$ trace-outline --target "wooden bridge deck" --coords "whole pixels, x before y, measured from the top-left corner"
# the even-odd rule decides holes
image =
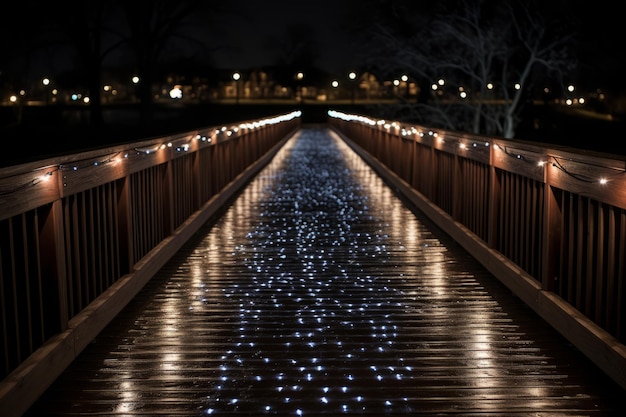
[[[30,416],[139,416],[400,414],[489,416],[624,416],[626,394],[446,236],[401,201],[368,166],[329,130],[312,127],[303,129],[215,221],[208,225],[171,261],[81,355],[25,415]]]

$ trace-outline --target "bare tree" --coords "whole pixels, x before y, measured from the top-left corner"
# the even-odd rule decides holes
[[[66,39],[67,43],[73,46],[76,53],[78,67],[83,69],[85,80],[89,93],[90,123],[96,126],[103,125],[103,119],[101,98],[102,92],[102,68],[105,57],[121,43],[120,38],[112,45],[105,45],[102,39],[110,33],[111,28],[107,28],[109,14],[111,10],[107,2],[100,0],[89,2],[77,0],[68,0],[65,8],[52,9],[56,17],[53,24],[59,34]]]
[[[206,47],[206,39],[201,38],[206,34],[207,21],[202,22],[199,16],[206,16],[206,8],[216,10],[218,2],[214,1],[190,0],[136,0],[134,1],[119,1],[127,25],[125,37],[126,43],[130,46],[136,60],[137,74],[140,80],[138,91],[140,102],[142,119],[145,125],[149,124],[152,118],[153,96],[153,89],[158,69],[165,54],[172,60],[176,55],[177,51],[192,44],[202,48]]]
[[[30,26],[14,24],[7,33],[20,33],[20,43],[10,47],[3,47],[2,51],[15,58],[18,51],[23,72],[29,68],[31,56],[47,51],[58,61],[61,57],[72,65],[73,82],[81,84],[88,89],[91,125],[103,125],[101,96],[103,67],[107,62],[116,68],[123,64],[118,61],[114,62],[112,52],[125,59],[135,58],[137,73],[140,77],[139,92],[142,120],[149,123],[152,114],[153,86],[161,64],[167,59],[173,60],[190,51],[207,58],[211,52],[207,46],[211,36],[208,27],[211,12],[219,11],[222,6],[217,1],[189,0],[135,0],[131,1],[113,0],[64,0],[60,2],[43,2],[32,0],[24,0],[20,7],[24,15],[29,14]],[[0,58],[0,76],[6,77],[8,67],[16,67],[17,59],[13,58],[13,62]]]
[[[284,32],[268,39],[266,46],[267,50],[275,50],[273,75],[274,79],[283,86],[287,86],[296,91],[301,80],[296,78],[297,72],[304,72],[309,82],[316,71],[316,64],[319,57],[319,46],[316,40],[312,34],[314,30],[309,24],[298,23],[300,24],[290,24],[286,26]]]
[[[502,136],[508,138],[514,137],[521,112],[532,96],[539,81],[555,80],[558,86],[562,72],[570,69],[572,62],[568,57],[567,47],[571,37],[557,32],[561,27],[547,25],[544,15],[527,3],[516,1],[463,0],[446,3],[447,9],[412,20],[407,18],[407,8],[401,9],[401,24],[395,27],[385,23],[376,25],[373,38],[384,53],[374,55],[370,63],[385,75],[401,72],[410,74],[420,85],[421,93],[416,103],[405,102],[399,110],[403,117],[450,129]],[[390,16],[398,16],[398,7],[391,8]]]
[[[49,63],[53,65],[60,51],[67,51],[77,73],[81,75],[81,81],[88,89],[91,124],[100,125],[103,121],[101,103],[101,73],[103,62],[108,53],[117,46],[105,44],[102,39],[110,34],[107,27],[110,9],[108,2],[101,0],[87,2],[80,0],[65,0],[59,3],[38,2],[33,0],[26,0],[19,6],[23,12],[16,15],[28,15],[30,20],[27,27],[20,19],[10,19],[21,22],[13,32],[28,35],[18,41],[10,44],[16,45],[15,50],[6,54],[10,57],[25,56],[29,58],[25,63],[39,54],[49,55]],[[30,69],[28,63],[24,68],[25,73]],[[19,50],[20,54],[14,54]]]

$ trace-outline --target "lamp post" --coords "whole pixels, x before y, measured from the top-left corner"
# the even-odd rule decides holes
[[[302,81],[304,78],[304,73],[302,72],[298,72],[295,76],[296,82],[297,80],[296,95],[296,99],[301,103],[303,103],[303,98],[302,94],[303,90],[302,85]]]
[[[132,99],[135,103],[138,100],[140,95],[139,86],[140,81],[141,81],[139,76],[136,75],[131,77],[131,83],[135,86],[133,89],[134,94],[132,98]]]
[[[350,72],[348,75],[349,79],[351,80],[352,88],[352,96],[351,100],[353,105],[355,104],[355,81],[357,77],[357,74],[354,72]]]
[[[233,73],[232,77],[235,82],[236,92],[236,104],[239,104],[239,81],[241,77],[241,76],[238,72],[234,72],[236,73]]]
[[[50,79],[46,77],[47,78],[43,78],[42,83],[44,87],[45,95],[45,104],[48,105],[50,104]]]
[[[404,73],[401,77],[401,81],[404,83],[405,89],[405,97],[408,101],[409,95],[409,79],[407,75],[405,74]]]
[[[337,90],[339,86],[339,82],[337,80],[333,80],[331,83],[331,87],[336,91]],[[336,99],[338,98],[338,94],[335,92],[333,92],[332,95],[332,99]]]

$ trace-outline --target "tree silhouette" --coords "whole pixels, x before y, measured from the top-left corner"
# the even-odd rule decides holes
[[[64,35],[69,43],[74,46],[79,64],[82,68],[89,94],[90,123],[95,126],[103,125],[103,119],[101,98],[102,92],[102,68],[106,55],[116,48],[121,43],[119,39],[112,45],[105,46],[102,41],[103,36],[111,32],[112,28],[107,28],[107,14],[111,13],[110,2],[99,0],[87,2],[79,0],[71,0],[67,2],[68,8],[56,9],[55,14],[54,27],[60,35]]]
[[[193,30],[200,23],[196,18],[200,9],[210,7],[217,3],[197,0],[136,0],[136,1],[119,1],[126,23],[126,41],[133,52],[136,62],[137,74],[139,78],[138,94],[141,108],[141,116],[143,123],[147,126],[151,122],[153,114],[153,90],[162,56],[168,51],[170,60],[175,56],[176,42],[185,42],[203,45],[199,32],[194,34]]]
[[[283,86],[287,86],[295,90],[298,86],[299,82],[295,75],[299,72],[305,72],[308,81],[311,81],[312,74],[317,73],[317,61],[319,57],[319,46],[316,39],[312,35],[314,30],[310,25],[304,24],[288,24],[283,34],[279,37],[273,37],[268,40],[267,45],[267,49],[276,51],[274,75],[275,80]]]
[[[406,102],[394,110],[404,118],[446,128],[513,138],[521,114],[538,84],[553,80],[559,86],[562,73],[572,68],[573,61],[569,57],[567,48],[572,36],[563,33],[563,25],[547,25],[545,14],[530,3],[520,1],[462,0],[440,3],[442,9],[424,13],[415,6],[400,2],[386,2],[388,11],[372,33],[372,40],[379,49],[367,62],[384,75],[408,73],[419,83],[421,95],[416,103]]]
[[[72,50],[71,54],[75,68],[81,75],[82,81],[87,87],[89,92],[90,120],[93,125],[101,125],[103,121],[101,102],[101,75],[103,62],[106,56],[116,45],[104,45],[102,38],[110,33],[107,25],[111,10],[111,2],[103,0],[98,0],[86,2],[81,0],[65,0],[59,4],[46,2],[26,1],[20,5],[24,15],[28,15],[30,25],[26,26],[18,19],[20,31],[12,29],[13,33],[28,34],[14,43],[28,59],[23,59],[24,74],[30,70],[29,58],[45,50],[47,55],[53,56],[63,49]],[[7,55],[13,59],[19,59],[20,55],[15,49]]]

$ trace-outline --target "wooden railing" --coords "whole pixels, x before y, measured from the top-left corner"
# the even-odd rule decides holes
[[[0,169],[0,416],[20,415],[49,385],[176,251],[261,168],[300,125],[300,112],[226,126],[212,127],[179,135],[149,140]]]
[[[626,232],[626,161],[607,155],[527,142],[475,136],[330,111],[329,124],[419,208],[454,238],[533,309],[622,386],[626,388]]]

